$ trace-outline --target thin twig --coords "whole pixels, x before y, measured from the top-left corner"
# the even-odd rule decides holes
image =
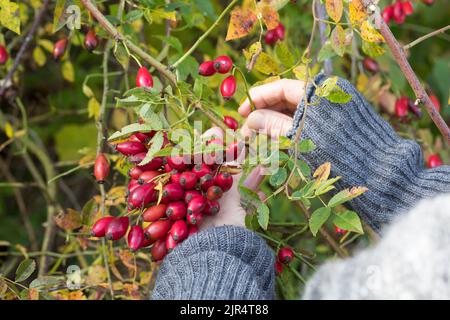
[[[427,39],[432,37],[441,33],[443,33],[449,29],[450,29],[450,25],[448,25],[444,27],[429,33],[415,40],[408,44],[403,47],[404,50],[407,50],[418,44],[423,41],[427,40]]]
[[[0,88],[0,101],[6,89],[8,84],[11,80],[16,70],[20,64],[21,60],[36,32],[38,27],[39,26],[50,1],[49,0],[45,0],[43,3],[41,8],[37,14],[35,15],[33,23],[18,52],[14,60],[13,65],[4,79],[1,87]]]
[[[239,0],[234,0],[229,3],[229,4],[222,12],[218,17],[215,22],[211,25],[209,29],[202,34],[187,52],[175,62],[172,66],[172,68],[175,68],[181,64],[200,44],[211,32],[219,23],[222,19],[231,9],[238,1]]]
[[[152,66],[156,68],[161,74],[169,80],[171,86],[175,87],[177,82],[175,76],[165,65],[161,63],[156,59],[151,56],[138,46],[129,39],[122,35],[106,18],[90,0],[80,0],[86,8],[92,15],[108,33],[112,35],[114,40],[123,42],[128,48]]]

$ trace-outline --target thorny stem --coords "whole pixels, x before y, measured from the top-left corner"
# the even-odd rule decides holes
[[[239,0],[234,0],[229,3],[229,4],[222,12],[216,20],[209,28],[209,29],[204,32],[192,46],[187,52],[174,63],[174,64],[170,67],[175,68],[181,64],[200,44],[211,32],[219,23],[222,19],[231,9],[238,1]]]

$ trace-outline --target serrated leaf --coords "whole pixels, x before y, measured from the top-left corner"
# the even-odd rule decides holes
[[[47,58],[46,60],[46,56],[42,48],[38,46],[34,48],[33,53],[33,58],[37,65],[41,67],[41,66],[45,65]]]
[[[177,68],[176,70],[177,74],[177,79],[183,81],[185,81],[189,75],[196,77],[198,74],[198,69],[199,65],[197,61],[194,57],[190,56],[188,56]]]
[[[343,12],[343,1],[341,0],[326,0],[326,4],[325,2],[326,8],[327,14],[328,14],[330,18],[332,18],[335,22],[339,22],[342,16]]]
[[[254,69],[262,73],[267,75],[276,74],[280,72],[280,69],[278,65],[274,59],[266,53],[265,52],[261,52],[258,57],[254,66]]]
[[[98,120],[100,112],[100,104],[95,97],[91,97],[88,102],[88,108],[87,106],[88,112],[88,116],[89,118],[93,118],[96,120]]]
[[[124,18],[126,22],[130,23],[141,18],[143,15],[143,14],[142,10],[135,9],[128,12],[127,13]]]
[[[257,16],[252,10],[248,9],[243,9],[239,7],[235,7],[237,8],[233,9],[230,15],[230,19],[227,32],[226,41],[241,38],[247,36],[252,30],[257,20]]]
[[[326,43],[320,50],[317,57],[319,62],[322,62],[335,56],[335,52],[330,43]]]
[[[64,211],[62,211],[57,215],[54,218],[56,225],[62,229],[68,231],[74,230],[80,228],[82,219],[80,213],[74,210],[69,208]]]
[[[75,78],[75,74],[73,64],[68,60],[62,64],[61,69],[63,77],[63,78],[69,82],[74,82]]]
[[[316,180],[315,181],[316,187],[320,185],[322,182],[327,180],[330,174],[331,167],[331,163],[329,162],[325,162],[316,169],[313,175],[313,176]]]
[[[359,217],[356,212],[350,210],[340,213],[336,213],[333,219],[333,224],[338,227],[345,230],[352,231],[357,233],[362,234],[364,233],[362,228],[361,221]]]
[[[355,198],[364,193],[368,190],[366,187],[354,187],[350,189],[346,189],[341,191],[332,197],[328,203],[329,208],[330,207],[334,207],[344,203],[354,198]]]
[[[342,177],[338,176],[338,177],[332,178],[322,182],[316,187],[315,194],[317,196],[324,194],[336,188],[332,185]]]
[[[319,208],[313,212],[309,220],[309,226],[312,234],[315,236],[324,223],[327,221],[331,214],[331,209],[327,207],[321,207],[323,208]]]
[[[8,0],[0,0],[0,24],[19,35],[20,33],[20,12],[18,3],[11,2]]]
[[[367,16],[367,13],[365,8],[361,0],[353,0],[349,2],[349,17],[352,24],[356,24],[357,25],[361,23]]]
[[[144,104],[141,108],[139,112],[140,117],[144,120],[145,123],[150,124],[154,131],[155,130],[159,130],[163,129],[163,124],[160,118],[152,109],[151,105],[149,104]]]
[[[183,46],[181,42],[178,38],[171,36],[168,37],[164,36],[155,36],[155,37],[168,44],[180,53],[183,53]]]
[[[279,187],[286,181],[287,177],[287,172],[286,168],[282,167],[281,167],[271,176],[269,181],[271,185],[275,187]]]
[[[275,53],[277,57],[283,65],[287,68],[288,68],[292,67],[295,63],[295,58],[288,46],[286,42],[282,41],[278,41],[275,47]]]
[[[298,150],[302,153],[306,153],[315,150],[316,146],[312,140],[310,139],[302,139],[298,144]]]
[[[375,43],[364,41],[362,43],[362,51],[367,55],[372,57],[376,57],[380,56],[384,54],[386,50],[382,47],[378,45]]]
[[[369,21],[368,22],[367,20],[362,23],[361,28],[361,35],[362,39],[368,42],[376,42],[374,43],[384,42],[384,39],[382,35],[371,25]]]
[[[150,142],[151,145],[147,152],[146,156],[145,157],[138,165],[142,166],[150,162],[158,151],[161,150],[164,140],[163,133],[159,130],[153,137]]]
[[[336,53],[337,54],[342,57],[344,55],[345,51],[345,39],[346,37],[344,29],[339,25],[336,25],[331,34],[331,45],[333,49]]]
[[[262,17],[262,19],[268,30],[269,30],[273,29],[277,27],[279,23],[279,17],[278,13],[276,9],[270,5],[266,4],[262,1],[258,3],[257,8],[258,13],[260,13]]]
[[[267,205],[263,203],[259,206],[258,205],[257,212],[258,222],[262,229],[266,230],[269,222],[270,211]]]
[[[132,95],[122,99],[117,99],[117,107],[123,107],[138,106],[143,104],[143,101],[141,100],[137,97],[133,95]]]
[[[108,139],[108,141],[111,141],[120,139],[130,135],[136,132],[142,131],[143,132],[149,132],[153,130],[152,126],[149,124],[145,123],[141,124],[137,123],[133,123],[122,128],[121,130],[117,131],[111,135]]]
[[[20,282],[24,281],[29,278],[29,277],[35,270],[36,266],[36,262],[32,259],[24,259],[19,265],[16,271],[15,278],[15,282]]]
[[[345,93],[341,88],[337,87],[335,89],[331,91],[329,95],[325,97],[328,100],[333,103],[338,103],[343,104],[347,103],[351,100],[352,96],[352,95]]]

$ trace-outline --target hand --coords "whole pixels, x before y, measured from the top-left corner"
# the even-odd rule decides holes
[[[239,107],[238,112],[244,117],[248,117],[242,128],[242,134],[246,136],[250,135],[251,129],[273,137],[284,136],[292,126],[292,117],[300,101],[304,95],[304,82],[299,80],[282,79],[277,81],[265,84],[251,89],[249,93],[257,110],[251,112],[251,107],[248,99]]]
[[[240,202],[240,196],[238,190],[238,184],[242,174],[233,175],[233,185],[231,189],[223,194],[222,198],[218,201],[220,205],[220,212],[215,216],[205,216],[204,222],[202,223],[200,228],[203,229],[225,225],[231,225],[245,227],[245,220],[246,212]],[[256,167],[249,175],[243,183],[246,187],[252,190],[257,190],[264,176],[260,174],[260,168]],[[212,127],[203,134],[204,137],[215,137],[223,140],[223,131],[217,127]],[[264,195],[262,192],[257,194],[259,194],[261,199]]]

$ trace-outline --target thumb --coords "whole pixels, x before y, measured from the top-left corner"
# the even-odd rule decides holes
[[[269,136],[276,138],[280,136],[285,136],[292,126],[293,122],[292,118],[284,114],[271,110],[265,109],[257,110],[251,113],[247,119],[245,124],[248,128],[253,130],[258,131]]]

